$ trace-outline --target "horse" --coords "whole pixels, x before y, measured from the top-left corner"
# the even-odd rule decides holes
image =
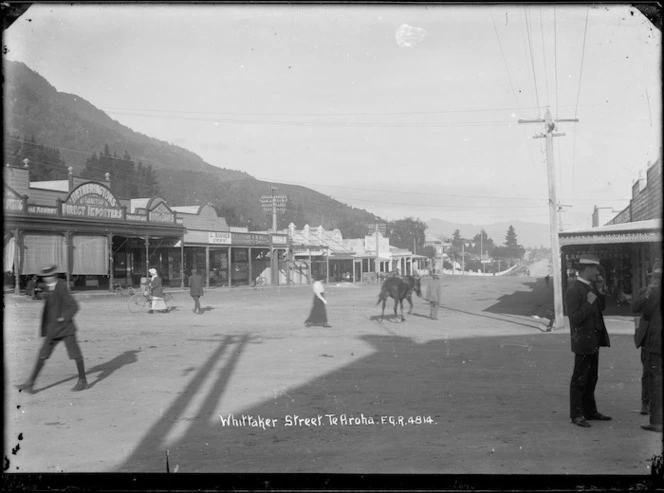
[[[401,321],[405,321],[403,314],[403,300],[405,299],[409,302],[410,306],[408,314],[411,314],[413,309],[412,296],[413,290],[421,298],[421,284],[420,279],[413,276],[405,276],[403,277],[390,277],[383,282],[377,304],[382,303],[382,313],[379,321],[382,322],[386,303],[388,297],[393,298],[395,302],[394,307],[394,312],[397,316],[397,305],[400,305]]]

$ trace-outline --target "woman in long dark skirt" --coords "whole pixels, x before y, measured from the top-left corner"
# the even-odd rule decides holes
[[[313,284],[313,289],[314,295],[312,308],[308,318],[306,319],[305,324],[308,327],[312,326],[332,327],[327,322],[326,306],[327,302],[324,295],[324,286],[320,280],[316,280]]]

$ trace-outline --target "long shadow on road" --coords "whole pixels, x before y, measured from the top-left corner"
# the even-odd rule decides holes
[[[341,365],[326,374],[317,370],[315,364],[294,360],[288,356],[267,359],[252,378],[268,375],[283,387],[297,375],[300,383],[275,396],[229,416],[233,395],[224,395],[230,378],[251,337],[226,337],[119,469],[123,472],[166,472],[166,447],[162,441],[177,425],[186,407],[202,390],[205,378],[211,378],[213,383],[185,432],[169,445],[171,470],[178,468],[179,472],[250,473],[297,473],[572,474],[642,474],[649,458],[661,448],[661,435],[641,431],[637,405],[641,366],[630,336],[612,336],[612,348],[602,352],[597,398],[601,411],[614,416],[614,422],[593,424],[593,428],[580,431],[569,423],[568,392],[573,359],[567,334],[536,334],[513,336],[472,337],[416,343],[410,338],[394,335],[367,335],[359,338],[374,351],[359,360],[330,345],[321,356],[336,358]],[[321,333],[321,345],[331,341],[333,331]],[[226,354],[227,359],[215,375],[213,365]],[[317,377],[306,379],[314,371]]]
[[[491,313],[531,317],[535,315],[546,318],[551,318],[554,313],[554,291],[552,285],[548,285],[542,280],[539,279],[532,282],[524,282],[523,284],[526,289],[522,290],[518,290],[500,297],[497,302],[484,310]],[[607,294],[604,316],[627,316],[632,315],[629,304],[624,304],[618,305],[614,297]]]
[[[189,405],[191,400],[199,393],[204,382],[219,359],[223,357],[226,352],[230,353],[228,360],[216,376],[212,387],[206,396],[186,434],[189,438],[205,441],[205,436],[198,435],[195,430],[200,427],[200,423],[206,423],[214,413],[218,402],[224,392],[231,375],[250,338],[249,333],[239,337],[231,336],[226,336],[195,375],[187,387],[163,414],[161,418],[153,425],[120,470],[166,472],[166,448],[163,444],[163,440],[175,427],[182,418],[185,410]]]

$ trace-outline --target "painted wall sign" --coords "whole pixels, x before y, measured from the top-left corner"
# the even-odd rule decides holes
[[[28,212],[32,214],[49,215],[57,215],[57,208],[53,207],[40,206],[34,205],[29,205],[28,208]]]
[[[264,234],[250,233],[232,233],[232,244],[261,244],[265,245],[269,244],[269,235]]]
[[[85,204],[110,207],[119,209],[120,205],[111,191],[103,185],[96,183],[84,183],[71,192],[71,193],[65,202],[69,204]]]
[[[4,207],[6,211],[19,212],[24,212],[24,200],[9,197],[5,197],[4,202]]]
[[[222,244],[231,245],[231,232],[208,232],[208,242],[211,244]]]
[[[87,217],[99,219],[124,219],[124,212],[118,201],[110,190],[106,187],[98,183],[88,182],[81,185],[72,191],[62,205],[62,215],[81,217]]]
[[[126,218],[127,220],[136,221],[147,222],[147,217],[146,215],[138,214],[126,214]]]
[[[150,222],[174,223],[175,214],[163,203],[161,203],[158,205],[149,212],[149,218]]]

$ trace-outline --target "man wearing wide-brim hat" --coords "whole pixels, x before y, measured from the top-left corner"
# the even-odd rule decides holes
[[[596,256],[585,254],[580,256],[577,269],[580,274],[567,290],[564,298],[571,329],[571,348],[575,355],[574,369],[570,385],[570,416],[573,424],[583,427],[591,427],[587,420],[607,421],[612,419],[598,412],[595,399],[595,392],[599,371],[599,347],[610,347],[609,337],[603,318],[602,312],[604,308],[604,295],[596,289],[595,283],[598,279],[600,262]]]
[[[635,334],[635,345],[642,348],[641,360],[643,365],[642,378],[642,414],[650,414],[650,424],[640,426],[647,431],[661,432],[663,428],[662,403],[662,334],[661,291],[662,264],[657,260],[647,276],[649,281],[648,286],[641,290],[633,301],[631,307],[634,313],[642,312],[638,328]]]
[[[42,315],[40,336],[45,338],[39,353],[35,367],[29,380],[18,388],[29,393],[34,393],[34,384],[46,361],[50,356],[56,345],[60,342],[64,342],[70,359],[76,362],[79,380],[72,390],[77,391],[84,390],[87,386],[83,356],[76,338],[77,328],[73,319],[78,310],[78,304],[74,299],[65,283],[57,277],[58,267],[54,265],[47,265],[38,273],[45,285],[45,302]]]

